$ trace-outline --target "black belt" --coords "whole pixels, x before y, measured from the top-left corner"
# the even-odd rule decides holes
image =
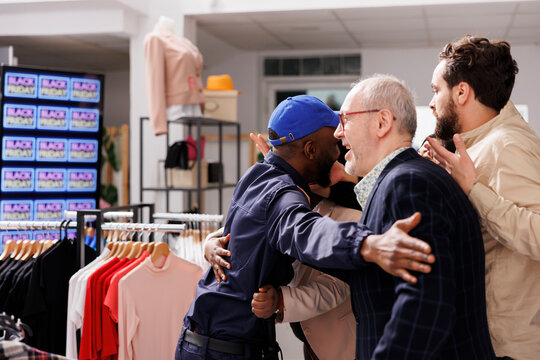
[[[211,350],[229,354],[238,355],[244,355],[245,351],[245,345],[217,339],[195,333],[188,329],[186,329],[183,340],[191,344],[195,345],[199,347],[203,347],[205,339],[208,339],[207,348]]]

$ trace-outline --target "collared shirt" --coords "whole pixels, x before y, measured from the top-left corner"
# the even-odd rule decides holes
[[[388,164],[393,159],[399,154],[411,147],[403,147],[396,150],[390,154],[377,164],[354,188],[354,191],[356,195],[358,203],[361,205],[362,209],[364,209],[370,194],[377,180],[384,169]]]
[[[228,279],[218,284],[212,270],[207,271],[199,283],[196,296],[184,320],[184,326],[201,334],[224,340],[245,343],[263,343],[266,337],[266,321],[258,318],[252,313],[251,302],[253,295],[263,285],[270,284],[276,287],[288,284],[293,276],[292,262],[296,258],[305,263],[311,263],[323,268],[355,269],[367,265],[359,254],[363,239],[371,233],[365,226],[357,222],[338,223],[311,210],[305,193],[310,194],[309,186],[296,170],[271,151],[262,163],[257,163],[247,171],[236,187],[228,214],[224,231],[231,234],[229,245],[231,270],[224,269]]]

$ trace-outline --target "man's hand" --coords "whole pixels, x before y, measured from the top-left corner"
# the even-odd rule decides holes
[[[357,176],[348,174],[345,170],[345,165],[344,165],[337,161],[336,160],[330,170],[330,184],[333,185],[339,182],[345,181],[347,182],[351,182],[355,184],[359,181]]]
[[[421,215],[417,212],[408,218],[396,221],[388,231],[381,235],[370,235],[365,239],[360,252],[365,261],[374,262],[389,274],[400,277],[404,280],[411,283],[417,283],[417,278],[410,274],[408,270],[418,271],[424,273],[428,273],[432,270],[428,264],[435,262],[435,257],[431,254],[431,249],[429,245],[423,241],[409,236],[408,232],[418,225],[421,219]]]
[[[258,150],[265,156],[271,151],[270,147],[267,143],[264,138],[261,134],[250,133],[250,137],[251,139],[255,144]]]
[[[355,184],[359,181],[357,176],[347,174],[345,170],[345,166],[337,161],[336,160],[330,170],[330,185],[327,187],[323,187],[316,183],[309,184],[311,191],[327,199],[330,195],[330,186],[334,185],[340,182],[346,181],[347,182],[351,182]]]
[[[224,234],[220,231],[211,234],[206,238],[204,248],[204,255],[206,260],[210,263],[218,283],[226,280],[226,276],[223,271],[223,267],[230,269],[231,267],[230,263],[223,259],[224,256],[231,257],[231,252],[225,249],[230,239],[230,234],[224,237],[219,237]]]
[[[433,139],[429,138],[427,147],[434,159],[438,162],[440,166],[446,169],[467,195],[469,194],[477,180],[477,174],[474,164],[468,154],[462,139],[459,134],[455,134],[453,138],[456,149],[456,154],[452,153],[447,150],[439,143]]]
[[[429,147],[428,138],[431,138],[429,135],[424,141],[418,151],[418,154],[425,158],[434,162],[437,163],[433,158],[428,148]],[[438,142],[440,145],[440,140],[433,138],[432,137],[433,140]]]
[[[280,298],[278,291],[271,285],[265,285],[260,288],[258,293],[254,293],[252,303],[252,311],[257,317],[261,318],[266,319],[270,317],[277,311],[279,306]]]

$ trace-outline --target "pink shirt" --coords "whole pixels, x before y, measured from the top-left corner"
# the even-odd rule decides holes
[[[118,288],[118,319],[119,341],[119,359],[170,359],[174,358],[175,347],[181,330],[183,318],[195,296],[197,283],[202,275],[202,269],[198,266],[183,260],[171,252],[164,260],[158,258],[155,265],[148,257],[143,263],[120,280]]]

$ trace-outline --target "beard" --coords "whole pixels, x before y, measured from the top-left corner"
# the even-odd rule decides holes
[[[334,161],[327,160],[326,162],[319,167],[319,172],[317,178],[316,183],[322,187],[327,187],[329,186],[331,181],[330,176],[330,171],[334,163]]]
[[[444,109],[444,114],[439,115],[435,112],[436,122],[435,133],[435,137],[440,139],[446,141],[452,140],[454,134],[461,132],[461,127],[459,124],[459,119],[457,114],[455,110],[455,104],[450,97],[449,101]]]

